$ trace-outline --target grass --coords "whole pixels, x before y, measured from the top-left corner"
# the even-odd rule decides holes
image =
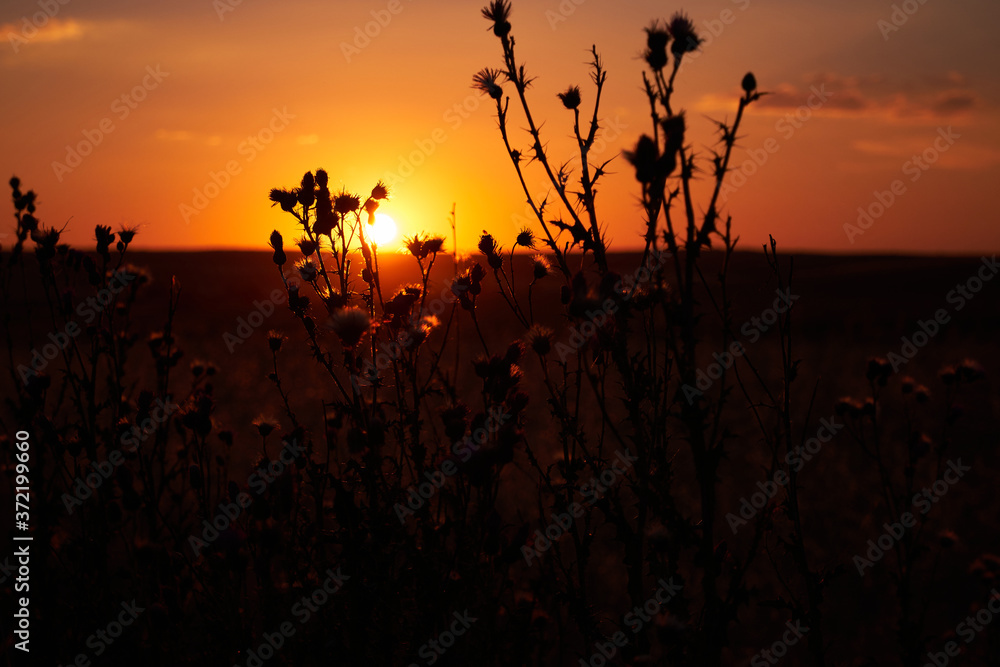
[[[10,383],[4,424],[31,434],[36,544],[46,545],[34,607],[45,611],[42,659],[69,663],[120,604],[134,600],[145,610],[108,652],[108,660],[168,664],[580,664],[724,665],[763,659],[789,623],[808,628],[788,651],[788,664],[922,664],[973,605],[985,605],[1000,559],[989,553],[996,506],[982,484],[996,468],[994,406],[987,393],[997,297],[985,293],[901,370],[891,364],[900,337],[936,311],[939,288],[971,276],[977,262],[920,260],[940,272],[942,283],[912,260],[843,260],[785,257],[772,238],[761,253],[739,253],[732,218],[718,203],[742,119],[762,95],[752,74],[741,79],[733,123],[718,122],[714,153],[694,154],[688,118],[672,108],[679,65],[700,39],[684,15],[648,26],[644,55],[651,128],[627,155],[641,197],[645,249],[618,255],[606,245],[597,191],[608,164],[590,162],[607,74],[595,48],[589,92],[571,86],[558,96],[578,143],[570,158],[548,155],[541,122],[531,112],[532,80],[517,58],[508,2],[497,1],[482,10],[500,46],[500,65],[476,73],[473,83],[496,103],[499,141],[539,223],[508,240],[483,233],[476,255],[453,263],[443,239],[418,235],[407,240],[408,258],[388,257],[363,237],[364,225],[390,194],[380,182],[365,196],[330,190],[327,172],[316,169],[268,196],[289,218],[246,281],[232,274],[248,264],[207,254],[162,261],[174,276],[162,282],[134,265],[133,230],[97,227],[93,252],[72,249],[36,218],[34,194],[11,180],[17,241],[4,252],[2,285]],[[859,574],[855,557],[959,458],[972,468]],[[966,657],[996,655],[997,626],[986,626]],[[872,275],[911,287],[922,272],[922,296],[902,302],[893,286],[872,284]],[[771,497],[733,523],[762,485]],[[985,507],[971,517],[960,509],[964,498],[982,499]],[[695,202],[693,182],[708,178],[708,200]],[[833,437],[810,441],[834,422]],[[13,466],[13,439],[2,450]]]

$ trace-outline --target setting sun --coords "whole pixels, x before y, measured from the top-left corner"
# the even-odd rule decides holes
[[[0,105],[0,370],[0,505],[5,505],[0,590],[18,592],[3,665],[195,664],[249,667],[380,665],[777,667],[854,665],[1000,667],[1000,454],[1000,230],[996,182],[1000,181],[1000,0],[799,0],[324,2],[3,0],[0,24],[0,72],[14,103]]]
[[[388,215],[381,213],[375,213],[375,220],[373,225],[365,225],[365,237],[377,245],[382,246],[394,240],[397,234],[397,226],[394,220]]]

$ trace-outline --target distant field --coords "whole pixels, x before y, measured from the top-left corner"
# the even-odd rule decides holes
[[[929,624],[946,626],[963,613],[949,601],[974,597],[974,578],[964,573],[968,563],[997,546],[995,536],[1000,534],[1000,503],[994,491],[1000,441],[1000,401],[995,378],[1000,369],[1000,279],[988,282],[970,300],[948,294],[975,275],[983,263],[977,258],[798,256],[793,275],[795,356],[802,360],[793,403],[804,417],[814,386],[817,394],[809,424],[795,424],[798,429],[816,429],[816,420],[833,415],[834,402],[842,396],[863,396],[867,386],[864,375],[867,358],[900,351],[902,336],[911,337],[921,321],[932,320],[939,309],[946,310],[950,321],[900,370],[935,392],[926,414],[940,424],[941,385],[936,376],[942,366],[969,358],[980,361],[988,376],[963,398],[965,415],[951,434],[951,453],[973,467],[967,481],[933,509],[932,528],[953,530],[962,540],[941,569],[942,585],[930,593],[937,600]],[[207,360],[219,366],[215,387],[217,426],[235,432],[237,462],[247,465],[258,441],[249,422],[259,415],[283,418],[281,400],[266,377],[272,367],[265,334],[271,329],[282,330],[293,343],[305,337],[283,304],[274,308],[241,344],[225,334],[242,336],[241,322],[257,323],[256,311],[281,284],[269,253],[239,252],[135,253],[131,262],[147,268],[154,278],[136,316],[155,330],[163,320],[170,277],[175,275],[183,289],[175,330],[186,361]],[[802,478],[807,525],[818,562],[847,563],[881,527],[873,466],[842,432],[805,471]],[[834,604],[851,613],[830,613],[832,636],[852,635],[874,656],[884,640],[886,609],[854,607],[872,581],[850,572],[830,592]],[[299,418],[316,433],[321,432],[321,399],[333,396],[329,382],[303,354],[302,345],[287,344],[281,355],[281,375]],[[762,255],[742,252],[735,258],[729,285],[738,323],[749,321],[773,303],[776,294]],[[721,512],[733,511],[762,478],[759,459],[742,455],[741,437],[759,437],[748,416],[743,417],[723,478],[737,481],[721,491]],[[494,289],[489,278],[479,305],[482,328],[496,351],[524,333]],[[418,276],[411,257],[382,257],[383,290],[387,297],[397,285],[413,281]],[[745,341],[750,359],[772,380],[777,351],[772,330],[755,342]],[[551,418],[539,398],[528,426],[543,441],[551,426]],[[461,326],[461,356],[466,363],[482,350],[466,319]],[[558,303],[558,280],[550,277],[536,293],[535,305]],[[761,643],[752,620],[735,630],[736,640],[749,649]],[[449,260],[435,267],[432,296],[438,295],[454,272]],[[556,309],[536,309],[539,319],[558,331],[566,328]],[[636,256],[614,255],[613,266],[634,267]],[[890,381],[887,406],[892,410],[899,386],[899,377]],[[706,367],[719,348],[708,342],[702,348]],[[528,387],[538,382],[537,369],[529,364],[525,368]],[[714,281],[717,262],[709,256],[704,275]],[[505,498],[508,510],[525,509],[520,498]],[[706,301],[705,331],[717,324]],[[736,392],[733,403],[740,408],[746,401]],[[145,349],[140,344],[133,353],[138,361]],[[737,544],[749,536],[741,534],[731,542]],[[516,466],[504,474],[521,475]],[[682,489],[691,481],[677,480]]]
[[[899,350],[902,336],[911,336],[919,320],[931,319],[937,309],[947,309],[953,318],[901,372],[928,384],[942,366],[971,356],[989,369],[1000,369],[1000,280],[989,282],[960,310],[946,299],[948,292],[974,275],[981,262],[978,258],[796,256],[794,277],[796,340],[804,387],[820,379],[818,405],[831,405],[834,398],[864,389],[864,364],[868,358]],[[278,328],[294,339],[303,335],[285,307],[280,307],[231,354],[222,335],[236,332],[239,319],[246,318],[281,285],[268,253],[210,252],[204,253],[135,253],[131,260],[152,272],[151,298],[141,303],[152,323],[163,319],[154,309],[165,304],[170,275],[177,275],[183,290],[176,330],[188,359],[200,358],[215,361],[222,370],[217,383],[221,402],[231,398],[232,414],[219,416],[238,432],[257,411],[276,410],[276,398],[263,380],[267,370],[266,331]],[[738,322],[747,321],[774,302],[776,286],[764,281],[767,271],[761,254],[738,253],[729,284]],[[500,345],[524,334],[495,291],[485,288],[481,303],[483,329]],[[414,261],[407,256],[387,255],[380,260],[386,292],[417,277]],[[312,365],[289,358],[301,378],[295,389],[305,397],[322,395]],[[551,303],[559,284],[552,278],[536,289],[535,303]],[[435,267],[436,295],[453,272],[448,260]],[[774,350],[766,333],[749,351],[761,356]],[[612,263],[625,267],[633,266],[637,258],[625,255],[613,258]],[[538,317],[557,330],[563,324],[548,311]],[[989,406],[995,414],[1000,408],[995,397]],[[705,269],[706,279],[714,280],[714,271]],[[706,329],[715,324],[708,315]]]

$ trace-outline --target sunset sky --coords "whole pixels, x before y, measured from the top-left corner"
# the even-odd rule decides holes
[[[67,229],[70,242],[88,245],[95,224],[140,226],[139,248],[263,248],[274,227],[293,236],[292,219],[266,200],[271,186],[294,187],[304,171],[326,168],[333,184],[365,195],[380,178],[390,183],[392,197],[382,210],[396,219],[402,233],[450,233],[448,214],[456,203],[460,246],[471,249],[480,231],[488,228],[506,246],[526,220],[522,194],[498,134],[492,101],[470,88],[474,72],[500,63],[500,45],[479,13],[483,2],[392,0],[321,2],[237,0],[159,2],[59,0],[7,1],[0,10],[0,65],[5,92],[0,107],[0,171],[38,192],[42,222]],[[733,117],[741,77],[752,69],[761,89],[776,93],[750,109],[733,165],[750,173],[725,201],[743,247],[758,248],[772,233],[786,249],[838,252],[980,253],[1000,250],[1000,232],[993,193],[1000,178],[999,4],[993,0],[909,0],[894,7],[890,1],[708,0],[686,3],[555,0],[513,3],[513,35],[535,81],[530,92],[557,163],[570,157],[572,118],[555,97],[570,84],[582,85],[585,111],[594,102],[586,65],[590,44],[596,44],[610,74],[602,111],[606,158],[631,147],[650,122],[641,87],[643,27],[681,8],[689,13],[706,42],[679,75],[676,103],[688,111],[688,143],[700,151],[714,139],[711,118]],[[620,157],[597,201],[615,250],[637,247],[641,226],[634,173]],[[845,228],[897,181],[895,201],[864,233],[849,239]],[[911,161],[924,152],[937,159],[924,170]],[[537,177],[534,192],[544,194],[546,185]]]

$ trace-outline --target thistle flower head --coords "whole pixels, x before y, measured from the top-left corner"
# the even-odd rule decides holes
[[[909,442],[909,452],[911,461],[915,462],[930,452],[933,443],[930,437],[924,433],[914,433]]]
[[[419,234],[414,234],[414,237],[408,239],[404,237],[405,248],[417,259],[423,259],[427,256],[423,251],[423,242]]]
[[[493,31],[496,36],[503,37],[510,33],[511,27],[509,20],[511,10],[511,6],[509,0],[494,0],[481,10],[484,18],[493,23]]]
[[[644,134],[638,140],[634,150],[625,152],[626,159],[635,169],[636,179],[641,183],[651,183],[655,180],[659,158],[659,150],[654,139]]]
[[[693,24],[689,17],[681,12],[676,12],[666,26],[673,39],[673,43],[671,49],[676,58],[687,52],[693,52],[699,47],[703,40],[698,37]]]
[[[118,233],[119,240],[126,245],[132,242],[137,232],[137,227],[129,227],[123,226]]]
[[[680,112],[663,119],[661,123],[665,139],[666,152],[677,152],[683,145],[686,128],[686,118],[684,112]]]
[[[668,61],[667,50],[667,46],[670,39],[670,34],[666,27],[662,26],[658,21],[654,21],[650,26],[645,29],[647,37],[647,48],[644,54],[644,58],[649,66],[654,70],[658,71],[663,69],[666,65]]]
[[[270,330],[267,335],[269,348],[272,352],[279,352],[285,338],[279,331],[274,330]]]
[[[315,252],[317,245],[314,241],[306,237],[303,237],[297,241],[297,245],[304,256],[309,257]]]
[[[550,352],[554,338],[554,332],[548,328],[538,324],[534,324],[528,331],[525,336],[525,343],[535,352],[541,356],[544,356]]]
[[[939,544],[944,548],[952,548],[960,541],[956,533],[950,530],[944,530],[938,534],[938,538]]]
[[[529,228],[523,227],[516,237],[516,244],[528,248],[535,248],[535,237],[533,231]]]
[[[884,387],[892,373],[892,365],[885,359],[880,357],[869,359],[866,371],[866,378],[869,382],[873,382]]]
[[[835,402],[835,414],[839,416],[849,415],[850,417],[855,418],[860,417],[862,413],[863,404],[859,401],[850,397],[842,397]]]
[[[293,212],[298,201],[295,193],[284,189],[275,188],[270,191],[269,199],[274,203],[279,205],[285,212]]]
[[[434,315],[427,315],[422,318],[418,324],[418,327],[426,333],[427,333],[440,326],[440,319]]]
[[[981,379],[985,377],[985,368],[978,362],[971,359],[965,359],[958,365],[957,370],[960,379],[967,382]]]
[[[433,329],[439,326],[440,321],[435,315],[427,315],[422,318],[411,326],[409,331],[409,335],[415,345],[419,345],[425,341],[427,337]]]
[[[368,313],[359,307],[346,307],[336,311],[330,316],[329,327],[338,337],[345,348],[352,349],[356,346],[370,330],[371,322]]]
[[[95,225],[95,240],[97,241],[98,247],[106,247],[114,242],[115,234],[111,232],[110,226],[102,225]]]
[[[442,251],[444,244],[444,238],[440,236],[434,236],[436,237],[431,237],[423,241],[422,250],[429,254],[435,254]]]
[[[259,435],[265,438],[279,428],[280,425],[273,419],[261,415],[253,420],[252,424],[257,430]]]
[[[533,276],[535,280],[540,280],[550,275],[550,265],[547,259],[542,255],[539,254],[534,256],[533,261]]]
[[[753,72],[748,72],[744,77],[741,84],[742,88],[747,95],[751,95],[757,90],[757,82]]]
[[[570,110],[574,110],[578,108],[581,102],[581,97],[580,88],[577,86],[570,86],[565,92],[559,93],[557,95],[565,108]]]
[[[281,266],[285,264],[287,260],[283,247],[283,239],[281,234],[276,229],[270,234],[269,245],[274,249],[273,257],[273,261],[276,265]]]
[[[418,260],[422,260],[429,255],[438,253],[442,250],[444,242],[443,237],[425,237],[415,233],[412,238],[404,239],[405,245],[408,251]]]
[[[309,283],[313,282],[317,276],[317,268],[309,259],[303,259],[295,266],[302,280]]]
[[[370,195],[372,199],[377,200],[383,200],[388,198],[389,194],[387,186],[383,184],[380,179],[373,188]]]
[[[359,196],[344,192],[343,192],[334,199],[334,210],[341,215],[357,211],[361,204]]]
[[[493,236],[487,232],[484,231],[477,246],[481,252],[489,258],[497,254],[498,248],[497,244]]]
[[[415,303],[419,300],[422,293],[422,288],[418,285],[409,285],[401,288],[390,299],[385,302],[385,314],[397,317],[403,317],[407,315]]]
[[[130,263],[128,263],[121,266],[117,271],[119,276],[130,284],[137,287],[152,282],[153,277],[149,270],[143,267],[139,267]],[[107,273],[106,279],[110,281],[114,276],[116,271],[109,269]]]
[[[500,100],[503,94],[502,87],[496,82],[501,75],[500,71],[489,68],[484,68],[474,75],[473,80],[473,88],[487,94],[494,100]]]

